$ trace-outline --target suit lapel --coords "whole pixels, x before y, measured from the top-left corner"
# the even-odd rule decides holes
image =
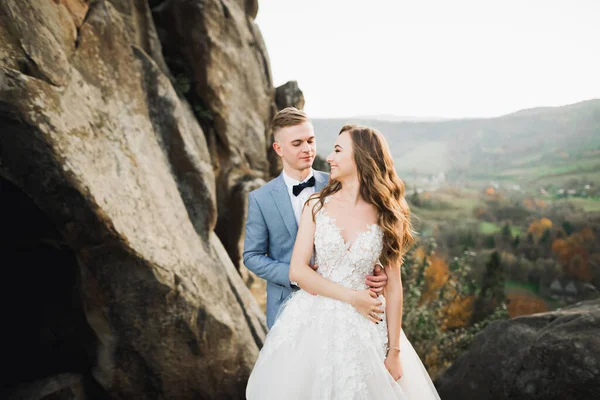
[[[293,240],[296,238],[298,228],[288,191],[288,190],[282,175],[277,178],[277,186],[270,192],[273,198],[280,215]]]

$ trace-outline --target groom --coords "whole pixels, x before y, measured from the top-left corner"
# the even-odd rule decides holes
[[[247,218],[243,257],[245,266],[257,275],[267,281],[267,307],[266,312],[268,329],[272,327],[280,306],[292,291],[298,289],[294,282],[289,281],[289,272],[290,262],[298,228],[298,224],[304,204],[312,194],[322,189],[328,183],[328,173],[313,170],[312,165],[316,155],[316,143],[312,124],[304,112],[293,107],[288,107],[278,112],[271,123],[274,137],[273,148],[282,159],[283,170],[280,175],[260,188],[249,193]],[[367,277],[367,284],[378,294],[382,292],[388,278],[381,268],[376,268],[373,276]]]

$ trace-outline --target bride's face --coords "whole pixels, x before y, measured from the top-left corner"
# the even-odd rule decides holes
[[[343,180],[348,177],[353,176],[357,174],[356,166],[353,153],[352,142],[349,132],[344,132],[338,136],[334,146],[334,150],[328,155],[326,161],[330,164],[331,168],[330,179]]]

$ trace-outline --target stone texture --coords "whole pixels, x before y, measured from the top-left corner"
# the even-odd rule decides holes
[[[167,63],[173,73],[177,88],[188,98],[205,132],[216,177],[218,219],[215,230],[236,266],[240,265],[243,242],[244,211],[247,207],[247,192],[265,183],[270,177],[270,168],[266,150],[270,147],[268,125],[275,111],[273,86],[267,52],[260,32],[254,21],[258,6],[256,1],[209,0],[200,2],[195,0],[163,1],[152,8]]]
[[[297,81],[290,81],[276,88],[275,95],[275,100],[278,110],[288,107],[295,107],[301,110],[304,108],[305,101],[304,97],[303,92],[299,89]]]
[[[66,7],[66,8],[71,15],[74,23],[78,29],[83,23],[89,7],[90,0],[58,0],[58,4],[59,3]]]
[[[255,19],[258,13],[259,7],[258,0],[245,0],[244,2],[247,15],[253,19]]]
[[[7,400],[43,400],[47,399],[58,400],[85,400],[86,398],[82,376],[74,374],[61,374],[36,381],[14,390],[2,397]]]
[[[136,45],[150,56],[163,73],[170,76],[170,72],[164,60],[162,53],[162,46],[158,36],[147,0],[110,0],[111,3],[119,12],[124,24],[127,35],[130,42]]]
[[[95,337],[95,365],[90,373],[95,383],[112,398],[181,399],[214,398],[243,398],[245,383],[266,333],[264,317],[214,232],[218,217],[218,181],[207,138],[186,101],[179,98],[170,81],[156,43],[152,44],[151,15],[144,2],[92,1],[83,20],[80,16],[87,3],[74,1],[42,2],[31,0],[7,0],[0,3],[0,119],[0,176],[16,185],[49,217],[78,261],[78,288],[85,317]],[[239,104],[236,117],[224,113],[219,124],[242,129],[222,130],[233,154],[227,159],[253,157],[264,142],[264,122],[257,113],[244,112]],[[249,190],[243,183],[255,170],[266,170],[266,151],[253,163],[240,161],[238,171],[228,175],[239,187],[239,193]],[[243,131],[256,140],[248,151],[233,152],[245,139]],[[267,89],[253,103],[270,105]],[[224,96],[219,104],[230,113],[232,98]],[[246,23],[240,28],[228,23],[226,30],[248,29]],[[225,65],[213,65],[215,77]]]
[[[556,311],[525,316],[492,324],[478,335],[470,349],[456,361],[436,383],[441,398],[445,400],[461,399],[585,400],[600,399],[600,300],[593,300]]]

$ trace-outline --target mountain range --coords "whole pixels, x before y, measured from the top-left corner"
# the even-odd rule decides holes
[[[400,176],[408,174],[412,177],[445,174],[450,181],[477,180],[493,180],[520,183],[529,183],[555,176],[582,175],[600,182],[600,98],[559,107],[543,107],[528,109],[494,118],[419,121],[403,121],[364,117],[344,119],[314,119],[313,123],[318,140],[318,153],[324,157],[330,152],[340,128],[346,123],[355,123],[374,127],[384,134],[390,146]]]

